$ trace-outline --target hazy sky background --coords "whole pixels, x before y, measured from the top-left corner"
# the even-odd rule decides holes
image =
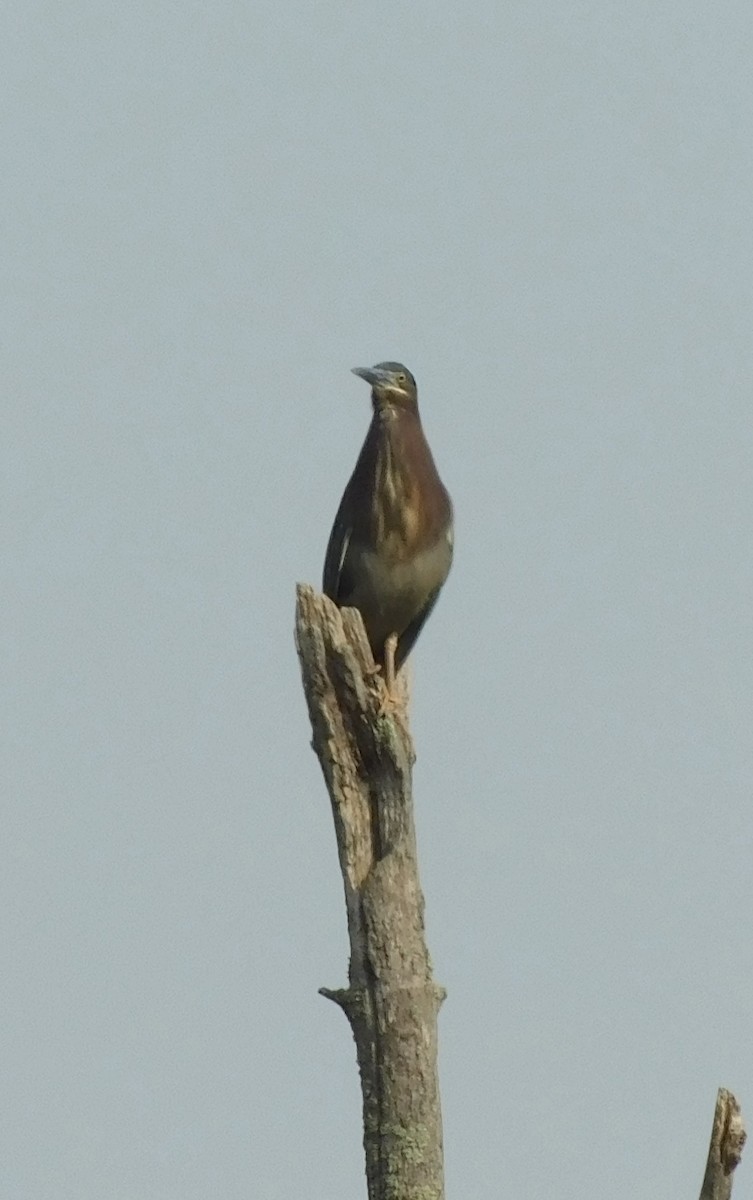
[[[2,35],[3,525],[2,1089],[1,1195],[9,1200],[348,1200],[365,1195],[355,1052],[344,1016],[316,994],[347,979],[345,919],[329,807],[310,737],[291,635],[295,580],[318,582],[331,521],[369,420],[368,389],[349,368],[399,358],[417,375],[425,427],[456,507],[456,566],[414,656],[417,819],[430,948],[448,999],[439,1017],[448,1199],[697,1196],[718,1085],[732,1087],[753,1119],[753,584],[752,533],[753,11],[749,1],[385,3],[10,3]],[[735,1192],[751,1194],[750,1151]]]

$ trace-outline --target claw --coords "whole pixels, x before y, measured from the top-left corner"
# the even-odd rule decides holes
[[[404,717],[406,710],[406,700],[404,689],[398,685],[395,669],[395,654],[398,642],[397,634],[391,634],[385,642],[384,655],[384,668],[379,668],[379,672],[382,676],[382,693],[378,711],[380,716],[389,715]]]

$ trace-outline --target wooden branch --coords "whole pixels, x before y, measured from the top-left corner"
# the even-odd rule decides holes
[[[349,987],[320,992],[344,1009],[355,1038],[362,1090],[365,1158],[369,1200],[444,1200],[441,1114],[437,1066],[437,1015],[445,992],[434,983],[424,936],[424,903],[418,875],[411,783],[414,752],[406,718],[380,712],[382,694],[360,616],[355,609],[341,610],[307,585],[297,586],[296,642],[313,733],[313,747],[320,761],[331,802],[344,889],[350,946]],[[739,1106],[731,1092],[719,1089],[706,1170],[699,1200],[730,1200],[733,1173],[740,1160],[746,1137]],[[401,676],[407,713],[407,681]]]
[[[739,1104],[732,1093],[723,1088],[718,1091],[705,1176],[700,1194],[700,1200],[730,1200],[732,1189],[732,1175],[740,1160],[746,1137]]]
[[[340,609],[308,586],[297,588],[296,642],[313,733],[313,747],[320,761],[331,802],[344,889],[350,946],[349,987],[320,992],[344,1009],[355,1038],[362,1090],[365,1158],[369,1200],[441,1200],[444,1195],[441,1116],[437,1066],[437,1014],[445,992],[434,983],[424,936],[424,902],[419,882],[410,780],[414,754],[406,719],[380,713],[381,690],[359,612]]]

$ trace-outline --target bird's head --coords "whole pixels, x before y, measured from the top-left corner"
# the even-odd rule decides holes
[[[390,409],[406,409],[410,411],[417,411],[417,388],[415,379],[409,370],[402,364],[393,362],[384,362],[369,368],[353,368],[353,372],[371,385],[372,391],[372,403],[375,411]]]

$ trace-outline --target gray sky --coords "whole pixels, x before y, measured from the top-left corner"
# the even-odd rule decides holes
[[[318,581],[331,520],[369,420],[368,391],[349,367],[403,359],[418,378],[425,427],[457,509],[454,572],[415,653],[416,816],[436,978],[449,989],[439,1023],[448,1197],[612,1198],[698,1194],[717,1085],[732,1087],[753,1119],[753,837],[751,435],[753,9],[740,2],[339,3],[9,3],[2,40],[3,137],[3,582],[2,1097],[1,1194],[11,1200],[350,1200],[364,1192],[355,1052],[344,1017],[315,993],[346,980],[345,923],[328,800],[313,756],[292,641],[294,581]],[[750,1193],[750,1164],[743,1161],[736,1190]]]

